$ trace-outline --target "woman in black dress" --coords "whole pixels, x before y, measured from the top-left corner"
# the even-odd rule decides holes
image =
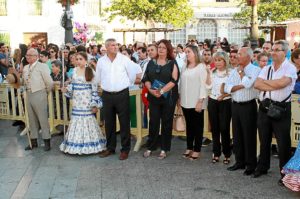
[[[179,69],[175,60],[173,52],[173,48],[171,44],[168,40],[163,40],[158,41],[158,55],[156,59],[152,59],[148,64],[142,81],[148,89],[148,96],[150,116],[149,128],[149,132],[148,149],[144,154],[145,158],[150,156],[152,151],[157,149],[156,148],[159,137],[160,125],[161,127],[161,151],[158,157],[162,159],[166,158],[166,153],[170,150],[171,146],[172,130],[172,124],[175,107],[178,97],[178,91]]]

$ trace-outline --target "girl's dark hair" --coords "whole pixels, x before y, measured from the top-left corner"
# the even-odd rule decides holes
[[[93,69],[90,67],[86,67],[85,70],[85,78],[87,82],[93,81],[92,80],[94,77]],[[88,53],[84,52],[80,51],[79,53],[78,51],[76,55],[79,55],[83,57],[86,62],[87,62],[88,59],[87,54]]]
[[[88,82],[92,81],[94,77],[94,73],[93,69],[89,66],[85,68],[85,78],[87,82]]]
[[[21,58],[23,66],[27,65],[28,63],[25,57],[25,56],[27,52],[27,48],[28,50],[27,45],[23,44],[19,44],[19,48],[21,49]]]
[[[169,40],[163,39],[159,41],[157,45],[158,46],[162,43],[166,46],[167,50],[167,59],[169,60],[173,60],[175,59],[173,51],[173,48]]]
[[[86,61],[88,61],[88,57],[86,52],[79,51],[81,52],[77,52],[77,56],[78,55],[82,56],[85,60]]]

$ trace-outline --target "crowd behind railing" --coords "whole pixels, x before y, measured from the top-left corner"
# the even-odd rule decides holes
[[[136,125],[136,118],[130,112],[134,111],[136,105],[130,105],[134,99],[129,97],[129,88],[142,88],[143,114],[143,126],[150,130],[145,146],[147,150],[142,155],[147,158],[160,147],[159,159],[165,159],[171,150],[172,130],[175,109],[182,112],[185,118],[186,148],[182,156],[191,160],[199,160],[202,146],[209,140],[203,137],[204,121],[204,110],[207,110],[212,134],[212,164],[219,163],[223,152],[223,164],[227,165],[231,163],[232,145],[236,163],[226,169],[233,171],[244,168],[244,175],[256,178],[266,174],[270,168],[271,151],[279,157],[279,166],[281,177],[278,183],[283,184],[296,191],[300,190],[300,184],[293,181],[298,176],[300,160],[296,155],[300,152],[297,148],[292,159],[291,138],[292,111],[291,106],[292,94],[300,94],[300,54],[299,43],[295,42],[291,49],[285,40],[271,42],[261,39],[254,43],[246,40],[242,45],[228,42],[226,38],[218,39],[212,42],[208,38],[202,42],[191,40],[173,47],[170,41],[165,39],[149,44],[138,42],[133,45],[122,45],[109,38],[103,45],[77,46],[70,44],[60,47],[54,44],[34,44],[28,46],[22,44],[10,55],[10,49],[1,42],[0,47],[0,69],[2,79],[17,88],[23,85],[28,97],[27,107],[29,116],[30,145],[24,150],[31,150],[38,147],[37,139],[40,128],[46,151],[51,150],[47,103],[47,94],[52,88],[54,84],[58,86],[64,95],[72,99],[71,119],[63,142],[60,146],[60,150],[66,153],[81,154],[100,153],[100,157],[106,157],[114,154],[116,146],[116,115],[120,122],[121,147],[120,160],[127,160],[130,149],[130,125]],[[105,133],[102,132],[95,118],[99,108],[102,116],[100,126],[105,126]],[[259,156],[257,161],[257,130],[260,143]],[[58,94],[55,98],[61,98],[60,103],[69,103]],[[272,137],[276,139],[277,145],[271,147]],[[229,136],[232,122],[233,139]],[[99,85],[102,90],[101,98],[98,93]],[[16,121],[13,125],[18,125],[21,121]],[[58,119],[65,116],[57,114]],[[63,107],[57,104],[53,107]]]

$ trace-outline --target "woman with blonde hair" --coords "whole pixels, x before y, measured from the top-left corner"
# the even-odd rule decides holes
[[[198,47],[193,45],[188,45],[185,51],[187,59],[187,64],[183,66],[180,81],[179,91],[180,91],[180,99],[178,104],[180,104],[186,121],[187,150],[183,154],[183,158],[188,158],[191,160],[195,160],[199,158],[201,150],[203,133],[204,125],[204,109],[206,109],[205,99],[207,98],[207,91],[205,83],[207,78],[207,73],[205,65],[201,63],[200,59],[200,55]]]
[[[17,48],[14,50],[13,57],[12,56],[13,60],[13,64],[14,62],[13,66],[18,70],[20,66],[21,62],[21,57],[22,59],[21,54],[21,49]]]
[[[219,162],[219,158],[221,155],[221,145],[224,156],[223,163],[228,165],[230,162],[231,151],[230,146],[230,131],[231,109],[231,100],[229,94],[224,93],[224,86],[226,81],[229,76],[230,71],[229,66],[229,58],[226,52],[216,52],[213,56],[214,62],[216,67],[217,68],[213,71],[208,70],[209,75],[206,81],[207,88],[211,90],[209,97],[208,104],[208,108],[209,120],[211,125],[211,129],[213,141],[213,152],[212,163],[216,163]],[[220,135],[221,137],[221,144],[220,141]]]

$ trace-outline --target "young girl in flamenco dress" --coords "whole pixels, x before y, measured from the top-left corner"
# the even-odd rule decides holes
[[[282,173],[285,174],[285,175],[282,180],[283,184],[287,187],[293,191],[295,191],[299,192],[300,190],[300,141],[299,143],[296,150],[296,151],[293,156],[283,168]]]
[[[87,66],[87,54],[83,52],[79,52],[76,56],[76,60],[77,66],[74,70],[72,81],[66,88],[62,89],[66,96],[72,99],[72,114],[68,129],[66,134],[65,139],[60,146],[60,150],[65,153],[74,154],[93,154],[98,153],[106,149],[106,140],[105,136],[102,132],[96,120],[95,115],[97,111],[102,105],[102,101],[97,92],[97,85],[94,79],[94,73],[93,69]]]

